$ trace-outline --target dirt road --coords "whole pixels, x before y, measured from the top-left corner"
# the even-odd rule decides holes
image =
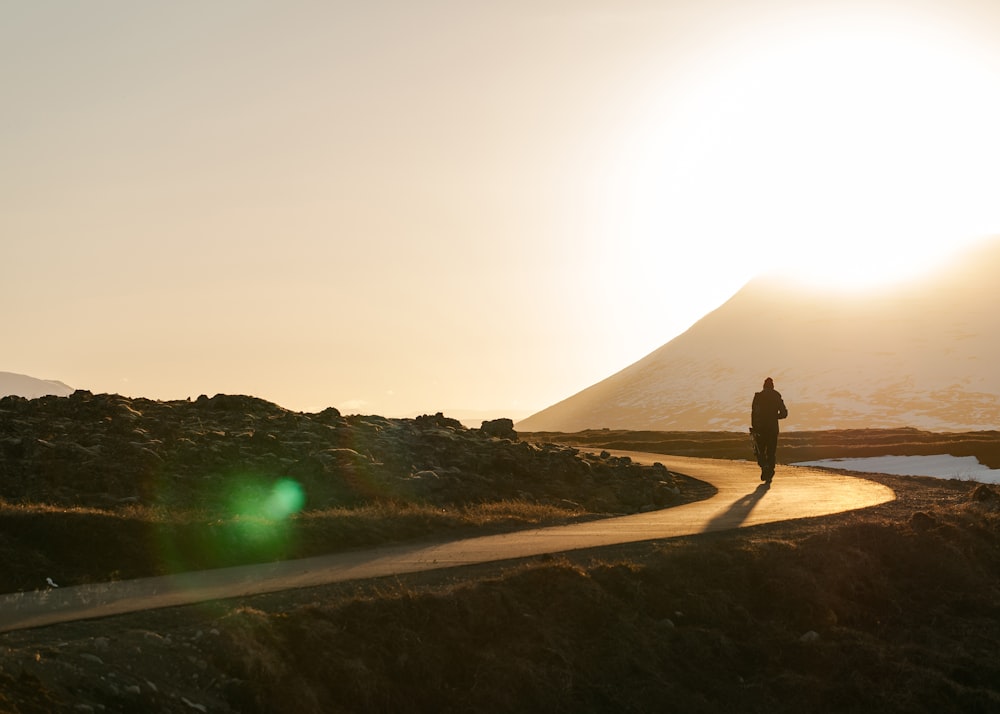
[[[608,545],[683,536],[792,519],[814,517],[877,505],[895,498],[890,488],[870,481],[807,468],[781,467],[771,486],[761,483],[757,466],[750,462],[691,458],[631,452],[614,452],[644,463],[660,462],[669,469],[712,484],[719,492],[710,499],[660,511],[556,527],[528,530],[443,543],[394,546],[306,559],[100,584],[0,595],[0,632],[62,622],[338,582],[519,558]]]

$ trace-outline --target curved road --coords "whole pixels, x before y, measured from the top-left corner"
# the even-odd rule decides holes
[[[782,466],[770,487],[759,480],[759,468],[751,462],[718,460],[618,451],[614,455],[626,455],[642,463],[660,462],[670,470],[713,484],[719,492],[709,499],[654,512],[435,544],[393,546],[305,559],[100,584],[69,587],[0,596],[0,632],[63,622],[339,582],[512,559],[586,548],[683,536],[798,518],[815,517],[877,505],[895,498],[891,489],[871,481],[808,468]]]

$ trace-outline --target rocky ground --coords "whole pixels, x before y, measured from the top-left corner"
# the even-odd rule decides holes
[[[700,536],[363,583],[339,585],[0,634],[0,712],[526,712],[1000,712],[1000,489],[967,482],[872,475],[898,492],[898,500],[859,512]],[[291,414],[261,401],[227,397],[169,404],[79,393],[73,399],[93,410],[92,426],[78,426],[69,399],[44,404],[0,399],[3,499],[0,536],[5,558],[24,548],[43,554],[12,561],[13,580],[38,580],[37,564],[62,564],[67,543],[45,545],[46,530],[33,530],[34,543],[10,534],[26,511],[43,520],[74,509],[92,514],[82,530],[63,525],[85,543],[99,519],[127,525],[131,512],[199,514],[200,499],[213,504],[210,517],[232,520],[222,484],[249,468],[304,483],[344,481],[314,502],[318,512],[344,514],[369,508],[371,500],[427,499],[436,510],[462,511],[466,498],[488,498],[492,488],[522,504],[494,527],[517,527],[517,518],[570,519],[631,510],[707,495],[682,477],[514,438],[502,421],[483,430],[466,430],[441,415],[414,420]],[[141,479],[108,464],[91,483],[79,448],[134,457]],[[322,459],[326,449],[350,449],[363,468],[355,471]],[[469,528],[450,521],[425,523],[414,538]],[[137,413],[124,428],[99,415],[126,408]],[[196,498],[170,483],[172,473],[183,473]],[[157,424],[164,418],[184,427],[172,433]],[[550,471],[528,470],[525,453]],[[379,485],[369,498],[359,495],[363,484]],[[75,576],[81,582],[103,570],[92,568]],[[254,450],[254,439],[267,439],[268,450]],[[43,512],[31,505],[59,498]],[[298,431],[308,447],[292,449]],[[306,520],[309,505],[288,519]],[[186,442],[212,448],[208,457]],[[386,519],[407,512],[389,508]],[[133,454],[147,448],[158,458]]]
[[[48,578],[65,585],[312,555],[385,542],[451,534],[473,527],[498,529],[567,521],[660,508],[709,495],[702,486],[659,467],[641,466],[620,458],[584,454],[574,447],[520,441],[509,420],[499,419],[472,430],[440,414],[407,419],[341,415],[335,408],[316,414],[295,413],[253,397],[227,395],[169,402],[76,392],[71,397],[0,398],[0,551],[7,566],[0,574],[0,592],[38,588]]]
[[[44,397],[33,401],[11,396],[0,400],[0,496],[11,501],[105,508],[136,504],[165,509],[225,510],[231,506],[232,481],[247,483],[246,490],[283,478],[299,482],[308,498],[305,508],[349,507],[380,500],[416,500],[443,505],[525,497],[532,500],[568,500],[591,511],[634,509],[650,505],[665,505],[675,490],[671,475],[613,460],[582,458],[575,449],[549,444],[537,447],[518,438],[509,419],[486,422],[481,429],[469,429],[439,413],[410,419],[388,419],[377,416],[343,416],[333,407],[317,414],[295,413],[254,397],[223,395],[191,401],[163,402],[79,391],[68,397]],[[632,479],[639,469],[646,475],[637,489]]]

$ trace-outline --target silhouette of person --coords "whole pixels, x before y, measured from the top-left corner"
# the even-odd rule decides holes
[[[764,382],[762,391],[755,393],[752,401],[751,430],[755,441],[758,464],[761,468],[761,480],[769,483],[775,474],[775,465],[776,449],[779,430],[778,424],[779,420],[786,418],[788,413],[780,393],[775,390],[772,378],[768,377]]]

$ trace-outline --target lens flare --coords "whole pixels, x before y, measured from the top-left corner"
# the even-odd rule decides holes
[[[244,482],[231,494],[229,511],[232,516],[239,518],[261,519],[268,521],[283,521],[301,510],[305,502],[305,494],[300,485],[292,479],[282,478],[269,485],[257,482]]]
[[[207,518],[206,522],[169,525],[159,528],[156,534],[161,557],[167,569],[174,572],[222,567],[253,562],[265,562],[287,557],[297,537],[296,524],[292,518],[305,507],[306,493],[301,484],[291,478],[277,478],[263,474],[233,472],[221,480],[220,488],[204,495],[207,511],[196,519]]]
[[[283,520],[300,511],[305,504],[305,495],[300,485],[292,479],[281,479],[274,484],[270,494],[262,505],[262,515],[272,520]]]

